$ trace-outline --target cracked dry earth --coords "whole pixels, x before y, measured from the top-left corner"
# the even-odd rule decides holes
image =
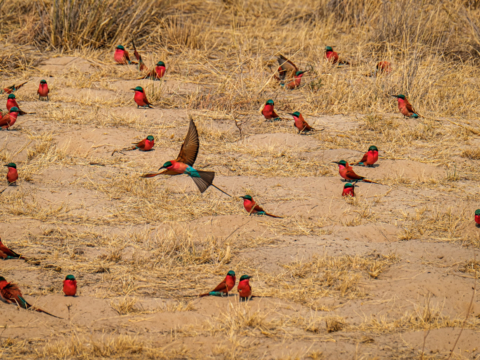
[[[152,83],[105,76],[101,67],[81,58],[59,57],[47,60],[33,79],[16,94],[22,109],[36,114],[19,117],[14,130],[0,132],[1,160],[17,162],[20,179],[18,186],[7,189],[0,197],[2,217],[0,235],[5,244],[33,260],[0,262],[2,276],[19,284],[27,300],[63,320],[1,304],[0,336],[3,344],[0,355],[10,358],[173,358],[330,359],[419,358],[423,348],[426,359],[446,359],[461,328],[471,300],[479,258],[474,262],[473,249],[480,245],[472,214],[478,206],[478,181],[462,177],[477,162],[456,156],[446,161],[458,163],[458,173],[443,165],[446,155],[420,136],[403,144],[399,153],[381,135],[395,130],[399,137],[418,132],[419,122],[401,119],[396,113],[373,120],[364,114],[334,115],[306,114],[309,124],[325,130],[309,136],[297,135],[291,120],[267,124],[255,111],[244,117],[241,137],[233,120],[226,114],[199,110],[163,109],[161,104],[150,110],[135,109],[131,88]],[[216,170],[215,184],[235,197],[229,198],[210,187],[202,196],[188,177],[141,179],[140,174],[157,170],[165,161],[175,158],[187,131],[189,113],[199,128],[201,147],[195,168]],[[381,157],[376,168],[355,167],[356,172],[381,184],[358,184],[356,200],[341,198],[343,185],[333,160],[357,161],[370,144],[378,145]],[[238,298],[194,297],[213,288],[231,268],[239,276],[250,274],[255,297],[248,303],[238,303]],[[480,359],[480,298],[477,293],[453,358]],[[156,83],[163,96],[187,96],[202,92],[202,85],[169,78],[164,84]],[[284,219],[247,216],[238,195],[251,194],[266,210]],[[111,153],[151,134],[155,136],[155,151]],[[75,274],[79,284],[79,295],[73,299],[62,296],[62,282],[67,274]],[[36,85],[45,77],[51,88],[50,103],[36,100]],[[478,140],[465,134],[464,148],[478,146]],[[80,73],[90,73],[91,79],[73,78]],[[435,131],[449,131],[448,124]]]

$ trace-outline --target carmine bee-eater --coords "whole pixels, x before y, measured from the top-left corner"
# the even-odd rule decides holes
[[[18,174],[17,170],[16,165],[15,163],[10,163],[6,165],[3,166],[8,167],[7,179],[8,183],[9,186],[14,185],[15,185],[16,181],[18,178]]]
[[[359,163],[353,163],[352,165],[364,166],[373,167],[373,166],[378,160],[378,148],[375,146],[370,146],[368,150],[363,156]]]
[[[266,120],[271,121],[279,121],[281,120],[279,116],[276,113],[274,109],[274,101],[270,99],[265,103],[261,109],[261,113],[265,118]]]
[[[19,254],[8,248],[2,243],[1,238],[0,240],[0,258],[5,259],[3,260],[12,259],[20,259],[27,260],[25,257]]]
[[[246,196],[241,196],[242,199],[244,199],[243,204],[246,211],[250,214],[261,215],[265,215],[276,218],[282,218],[282,217],[267,213],[263,208],[256,204],[256,203],[250,195],[244,195]]]
[[[154,108],[150,105],[152,105],[148,100],[146,96],[143,88],[139,86],[135,87],[137,88],[131,89],[129,89],[135,91],[134,99],[137,105],[137,108],[141,107],[146,108]]]
[[[7,93],[5,94],[10,94],[14,92],[19,89],[29,81],[27,81],[19,85],[13,85],[3,89],[0,89],[0,94]]]
[[[369,180],[365,179],[365,177],[360,176],[355,173],[350,165],[344,160],[340,160],[339,162],[332,162],[338,164],[339,168],[339,173],[342,178],[345,179],[344,181],[356,182],[361,181],[369,183],[376,183],[376,182]]]
[[[364,75],[370,77],[375,77],[382,74],[386,75],[390,74],[392,70],[391,63],[387,61],[381,61],[376,64],[376,66],[375,71],[371,73]]]
[[[279,65],[278,69],[278,73],[279,75],[274,74],[275,79],[279,81],[282,86],[284,86],[286,82],[288,82],[294,79],[295,75],[299,70],[297,66],[283,55],[279,54],[278,56],[277,54],[277,60]]]
[[[4,277],[0,276],[0,299],[4,302],[8,304],[15,304],[24,309],[30,309],[58,318],[60,318],[47,312],[41,309],[35,307],[30,304],[24,299],[22,294],[19,288],[16,284],[12,283],[8,283]]]
[[[308,71],[297,71],[295,74],[294,79],[284,86],[288,89],[292,90],[299,87],[301,84],[301,80],[303,76],[303,74],[307,72]]]
[[[49,89],[46,80],[41,80],[39,86],[37,93],[39,96],[39,100],[42,100],[42,98],[47,98],[45,99],[49,100]]]
[[[147,70],[147,66],[144,63],[141,56],[138,52],[135,45],[133,40],[132,39],[132,43],[134,50],[134,55],[138,62],[138,70],[141,71]]]
[[[292,115],[294,119],[294,126],[298,129],[298,133],[304,133],[309,132],[314,130],[316,129],[311,128],[308,123],[304,120],[303,116],[297,111],[289,115]]]
[[[164,62],[163,61],[159,61],[156,65],[154,69],[149,72],[143,77],[140,79],[145,79],[158,80],[162,79],[164,77],[166,70],[166,66]]]
[[[342,196],[349,196],[353,197],[355,196],[354,189],[355,185],[351,183],[346,183],[344,186],[342,193]]]
[[[219,284],[218,284],[216,288],[209,292],[204,294],[199,295],[199,297],[212,296],[228,296],[228,293],[232,290],[235,285],[236,280],[235,273],[234,271],[230,270],[227,274],[224,280]]]
[[[326,46],[325,51],[325,59],[329,62],[333,64],[345,65],[349,65],[349,62],[346,61],[339,58],[339,56],[337,52],[335,52],[331,46]]]
[[[401,95],[390,95],[393,97],[397,98],[398,102],[398,107],[400,111],[404,116],[405,117],[414,118],[418,118],[419,116],[414,109],[405,96],[406,95],[399,94]]]
[[[115,152],[128,151],[138,150],[143,151],[150,151],[154,146],[154,137],[150,135],[147,138],[137,143],[133,143],[135,146],[121,150],[116,150],[112,153],[112,157],[113,156]]]
[[[0,120],[0,128],[3,129],[7,129],[7,130],[14,125],[17,119],[19,113],[19,109],[16,107],[12,107],[9,112],[9,113],[3,115],[3,116]]]
[[[67,296],[74,296],[76,295],[77,287],[77,282],[74,276],[75,275],[67,275],[64,281],[63,282],[63,291],[66,297]]]
[[[9,94],[8,97],[6,106],[7,108],[7,110],[9,110],[13,107],[17,107],[19,110],[19,115],[23,115],[27,114],[26,112],[22,111],[16,101],[16,97],[15,94]]]
[[[115,50],[114,57],[115,62],[119,65],[123,65],[132,64],[132,62],[130,59],[128,51],[125,49],[123,45],[118,45]]]
[[[248,275],[242,275],[239,282],[237,289],[239,294],[240,300],[246,300],[250,298],[252,294],[252,289],[249,283],[249,279],[252,277]]]
[[[190,119],[189,129],[179,154],[176,160],[167,161],[159,170],[165,169],[158,173],[146,174],[141,177],[147,178],[154,177],[158,175],[176,175],[187,174],[194,181],[201,193],[205,192],[210,185],[227,195],[231,196],[213,184],[213,181],[215,176],[215,172],[209,171],[200,171],[193,168],[195,162],[199,151],[199,145],[200,147],[198,132],[192,117]]]
[[[480,209],[477,209],[475,212],[475,222],[477,227],[480,227]]]

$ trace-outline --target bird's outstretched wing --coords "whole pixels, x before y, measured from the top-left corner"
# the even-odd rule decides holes
[[[181,162],[188,165],[193,166],[196,160],[199,150],[199,141],[198,132],[196,126],[191,117],[190,118],[190,122],[189,129],[176,161]]]
[[[284,73],[287,75],[287,78],[293,78],[295,74],[298,70],[298,67],[284,56],[280,54],[278,55],[277,56],[277,60]]]

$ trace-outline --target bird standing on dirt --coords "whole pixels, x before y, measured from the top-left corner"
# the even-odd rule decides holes
[[[8,283],[4,277],[0,276],[0,300],[8,304],[16,304],[20,307],[24,309],[30,309],[58,318],[58,317],[38,308],[34,307],[25,300],[18,286],[12,283]]]
[[[398,107],[400,111],[404,116],[404,117],[413,118],[418,118],[419,116],[416,112],[415,110],[405,96],[406,95],[399,94],[401,95],[390,95],[393,97],[397,98],[398,102]]]
[[[314,129],[310,127],[308,123],[304,120],[303,116],[297,111],[289,115],[292,115],[294,119],[294,126],[298,129],[298,133],[304,133],[309,132],[314,130]]]
[[[19,115],[23,115],[27,114],[26,112],[22,111],[16,101],[16,97],[15,94],[9,94],[8,97],[6,106],[7,108],[7,110],[9,110],[13,107],[17,107],[19,110]]]
[[[235,273],[234,271],[230,270],[227,274],[224,280],[211,291],[207,293],[199,295],[199,297],[212,296],[228,296],[228,293],[232,290],[235,285],[236,280]]]
[[[8,171],[7,176],[8,185],[10,186],[15,184],[18,178],[18,174],[17,170],[16,165],[15,163],[10,163],[3,166],[8,167]]]
[[[372,181],[365,179],[365,177],[360,176],[355,173],[352,168],[345,160],[342,160],[338,162],[332,162],[338,164],[339,168],[339,172],[340,176],[345,180],[343,181],[351,181],[356,182],[361,181],[369,183],[376,183]]]
[[[332,47],[330,46],[326,46],[325,51],[325,58],[329,63],[334,64],[345,65],[349,65],[349,62],[344,60],[340,59],[338,53],[334,51]]]
[[[37,93],[39,96],[39,100],[41,100],[45,98],[48,100],[49,100],[49,89],[46,80],[41,80],[39,86]]]
[[[123,45],[118,45],[116,48],[114,55],[114,59],[117,64],[119,65],[123,65],[132,64],[131,60],[130,59],[128,51],[125,49]]]
[[[302,78],[304,73],[306,73],[306,71],[297,71],[295,74],[294,79],[284,86],[288,89],[291,90],[298,88],[299,87],[300,87]]]
[[[7,93],[5,94],[10,94],[14,92],[19,89],[28,82],[28,81],[18,85],[13,85],[3,89],[0,89],[0,94]]]
[[[150,135],[148,137],[143,140],[137,143],[132,143],[136,146],[129,148],[127,148],[120,151],[130,151],[137,150],[137,149],[141,151],[150,151],[154,146],[154,137]],[[116,149],[112,154],[113,156],[113,154],[118,151]]]
[[[154,108],[150,105],[152,105],[148,100],[146,96],[143,88],[139,86],[135,87],[137,88],[131,89],[129,89],[135,91],[134,100],[137,104],[137,108],[141,107],[146,108]]]
[[[166,70],[166,66],[164,62],[163,61],[159,61],[156,65],[154,69],[149,72],[147,72],[149,73],[140,79],[143,79],[159,80],[162,79],[164,77]]]
[[[376,146],[370,146],[368,150],[364,155],[360,161],[361,162],[356,163],[352,163],[352,165],[362,166],[373,167],[373,166],[378,160],[378,150]]]
[[[213,181],[215,176],[215,172],[209,171],[200,171],[193,168],[196,159],[199,151],[199,138],[197,129],[192,119],[190,119],[190,125],[186,137],[176,160],[167,161],[159,170],[165,169],[162,172],[142,175],[142,177],[147,178],[154,177],[158,175],[177,175],[186,174],[194,181],[201,193],[205,192],[210,185],[227,195],[231,196],[213,184]]]
[[[0,239],[0,258],[5,259],[3,260],[12,259],[20,259],[27,260],[26,258],[10,249],[5,246]]]
[[[77,287],[77,282],[74,276],[75,275],[67,275],[64,281],[63,282],[63,291],[66,297],[67,296],[74,296],[76,295]]]
[[[248,275],[242,275],[239,282],[237,289],[239,294],[240,300],[246,300],[250,298],[252,294],[252,289],[249,283],[249,279],[252,277]]]
[[[272,214],[267,213],[263,208],[256,204],[256,203],[250,195],[244,195],[246,196],[241,196],[242,199],[244,199],[243,204],[246,211],[250,214],[261,215],[265,215],[276,218],[283,218]]]
[[[342,193],[342,196],[349,196],[353,197],[355,196],[354,189],[355,185],[351,183],[346,183],[344,186]]]
[[[14,125],[17,119],[19,113],[19,109],[16,107],[12,107],[9,112],[9,113],[3,115],[3,116],[0,120],[0,128],[3,129],[7,129],[7,130]]]
[[[274,101],[270,99],[262,106],[261,110],[261,114],[265,117],[266,120],[271,121],[279,121],[281,120],[279,116],[276,113],[274,109]]]

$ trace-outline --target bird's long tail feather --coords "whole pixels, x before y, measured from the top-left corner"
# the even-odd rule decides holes
[[[215,188],[225,194],[230,197],[232,197],[232,196],[221,189],[217,187],[217,186],[212,183],[211,186],[215,187]]]
[[[265,212],[265,215],[275,218],[284,218],[279,216],[278,216]]]
[[[56,318],[63,319],[59,317],[49,313],[39,308],[37,308],[27,302],[23,297],[19,296],[20,302],[21,303],[17,302],[17,303],[19,306],[25,309],[30,309],[38,312],[43,313]]]
[[[362,179],[361,181],[368,183],[379,184],[379,183],[366,179]]]
[[[162,174],[164,172],[159,172],[161,173],[153,173],[141,175],[142,178],[149,178],[157,176]]]

